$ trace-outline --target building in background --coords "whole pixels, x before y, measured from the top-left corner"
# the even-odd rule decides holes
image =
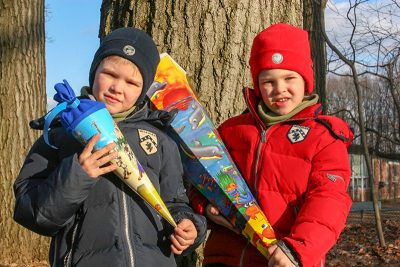
[[[374,186],[378,191],[378,196],[379,200],[393,200],[400,199],[400,154],[390,158],[372,155],[372,164],[375,180]],[[358,145],[352,145],[349,149],[349,156],[352,173],[349,189],[349,193],[354,202],[372,201],[371,192],[371,185],[368,177],[366,163],[362,151],[362,147]]]

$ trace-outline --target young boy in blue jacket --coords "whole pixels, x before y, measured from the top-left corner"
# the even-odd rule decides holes
[[[195,214],[189,206],[182,179],[183,171],[177,145],[162,131],[167,125],[168,114],[164,112],[157,112],[149,110],[146,93],[153,80],[159,60],[159,53],[153,40],[143,31],[132,28],[120,28],[105,37],[94,56],[90,71],[89,80],[91,97],[104,103],[119,127],[153,184],[160,194],[178,225],[174,230],[168,228],[166,222],[149,206],[111,172],[117,168],[110,161],[116,157],[116,152],[111,152],[115,145],[111,144],[95,152],[93,148],[100,136],[93,137],[84,148],[61,127],[52,127],[49,133],[50,142],[60,149],[54,149],[46,144],[42,136],[35,143],[29,152],[14,186],[16,201],[14,215],[14,219],[23,226],[39,234],[52,237],[49,256],[51,266],[176,266],[174,255],[187,254],[194,250],[205,238],[205,218]],[[146,140],[151,139],[150,145],[143,145]]]

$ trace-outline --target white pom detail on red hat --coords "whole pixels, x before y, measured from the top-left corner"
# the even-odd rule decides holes
[[[283,55],[280,53],[274,53],[272,56],[272,62],[276,64],[279,64],[283,62]]]

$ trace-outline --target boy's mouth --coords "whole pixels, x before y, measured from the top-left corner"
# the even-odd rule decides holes
[[[107,100],[108,101],[113,103],[117,103],[121,101],[119,99],[114,97],[110,95],[104,95],[104,96]]]
[[[288,98],[277,98],[279,99],[274,99],[274,103],[275,102],[277,103],[284,102],[288,101]]]
[[[274,99],[274,106],[278,108],[282,108],[286,106],[288,104],[289,98],[283,97],[284,98],[280,98]]]

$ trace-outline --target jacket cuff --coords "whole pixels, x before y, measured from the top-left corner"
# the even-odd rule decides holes
[[[295,251],[282,240],[279,240],[277,243],[277,245],[285,254],[291,261],[295,266],[300,267],[301,267],[301,264],[299,260]]]
[[[192,252],[202,243],[203,243],[206,237],[207,226],[207,222],[205,217],[201,215],[192,213],[193,212],[189,212],[183,211],[185,212],[181,212],[178,216],[174,216],[174,218],[178,224],[182,219],[188,219],[192,221],[197,231],[197,236],[193,244],[190,246],[184,251],[183,250],[182,256],[184,256],[188,255]]]

